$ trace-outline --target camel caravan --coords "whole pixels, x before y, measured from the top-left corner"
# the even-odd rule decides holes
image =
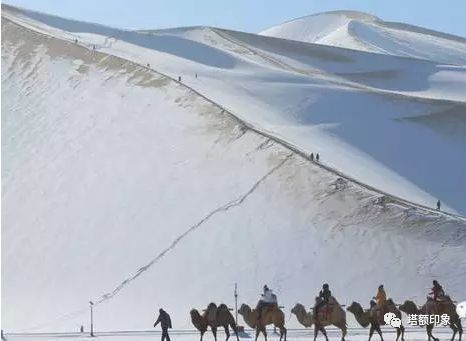
[[[399,321],[396,327],[396,341],[404,341],[405,329],[401,321],[403,311],[408,317],[425,315],[432,316],[448,316],[449,326],[453,332],[451,341],[455,339],[457,332],[461,341],[462,331],[461,319],[457,312],[455,303],[447,296],[438,282],[433,280],[433,288],[424,305],[419,307],[412,301],[407,300],[401,305],[396,305],[391,298],[387,298],[383,284],[378,287],[377,295],[370,302],[369,309],[364,309],[360,303],[354,301],[345,309],[353,314],[358,324],[365,328],[369,327],[369,341],[370,341],[375,331],[384,341],[381,326],[387,325],[386,316],[387,312]],[[298,323],[307,328],[314,326],[314,341],[316,340],[319,332],[328,340],[325,326],[334,326],[341,330],[341,340],[344,341],[347,334],[346,312],[331,293],[328,284],[324,284],[316,299],[314,306],[308,312],[303,304],[298,303],[291,309],[291,313],[296,316]],[[280,340],[286,341],[287,331],[285,327],[285,315],[278,303],[276,295],[265,285],[260,299],[256,307],[252,308],[246,304],[242,304],[238,311],[248,326],[256,331],[255,340],[262,334],[267,341],[266,326],[272,325],[279,330]],[[209,326],[216,340],[217,327],[224,327],[227,341],[230,337],[229,326],[233,329],[238,340],[238,327],[230,310],[224,303],[218,306],[211,302],[201,315],[196,309],[191,310],[191,319],[193,324],[201,334],[201,341]],[[432,331],[436,323],[429,320],[425,325],[429,341],[439,341],[439,339],[433,336]]]

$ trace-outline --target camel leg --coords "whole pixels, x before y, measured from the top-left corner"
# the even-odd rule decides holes
[[[458,319],[458,330],[459,340],[461,341],[461,337],[463,336],[463,326],[461,324],[461,319]]]
[[[324,327],[322,326],[321,325],[320,330],[324,336],[326,340],[327,341],[328,341],[328,339],[326,331]]]
[[[235,334],[237,341],[239,341],[238,332],[238,330],[236,324],[232,324],[231,327],[233,330]]]
[[[457,333],[457,328],[455,324],[456,323],[450,323],[449,325],[452,330],[453,330],[453,334],[451,340],[452,341],[454,340]]]
[[[428,325],[427,328],[428,335],[429,337],[429,341],[431,337],[434,341],[439,341],[439,339],[434,336],[432,332],[434,325]]]
[[[230,337],[229,326],[227,325],[225,326],[224,327],[225,332],[226,336],[226,340],[224,341],[228,341],[228,340]]]
[[[262,331],[259,326],[256,326],[256,336],[255,340],[257,341],[257,340],[259,336],[259,335]],[[264,334],[265,338],[266,338],[266,337]]]
[[[214,336],[214,340],[217,341],[217,328],[215,327],[211,327],[212,332]]]
[[[380,326],[381,325],[376,325],[375,328],[380,337],[381,341],[383,341],[383,337],[382,332]]]
[[[371,324],[369,332],[369,337],[368,341],[370,341],[373,335],[375,328],[373,324]]]
[[[287,330],[284,326],[280,328],[281,335],[282,333],[284,337],[284,341],[286,341],[287,335]]]
[[[402,324],[400,327],[401,333],[401,340],[404,341],[405,341],[404,335],[405,333],[405,328]]]
[[[264,336],[265,340],[266,341],[267,341],[267,338],[266,327],[265,325],[262,329],[262,332]]]
[[[462,328],[461,319],[458,319],[457,325],[458,329],[459,337],[459,341],[463,340],[462,339],[463,330]]]
[[[345,341],[345,337],[347,333],[347,330],[346,323],[340,323],[336,324],[333,324],[342,331],[342,334],[341,341]]]
[[[396,340],[394,341],[398,341],[401,333],[400,328],[396,328],[396,334],[397,332]]]
[[[320,328],[319,327],[317,323],[314,325],[314,341],[316,341],[318,332]]]
[[[431,341],[432,336],[431,331],[431,327],[427,325],[426,328],[426,332],[428,337],[428,341]]]

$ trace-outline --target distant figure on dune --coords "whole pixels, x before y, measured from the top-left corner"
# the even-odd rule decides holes
[[[179,82],[181,82],[181,76],[179,76],[178,79]]]
[[[311,153],[310,157],[311,161],[314,161],[314,153]]]
[[[440,210],[441,208],[441,203],[439,199],[437,202],[437,210]]]
[[[161,324],[162,332],[161,340],[163,341],[165,340],[170,341],[170,338],[168,332],[169,327],[171,330],[172,326],[171,319],[169,314],[162,309],[159,309],[159,315],[157,319],[154,324],[154,328],[156,325],[160,323]]]
[[[320,158],[319,153],[316,153],[316,161],[319,162]]]
[[[80,327],[80,333],[84,333],[84,327],[82,324]]]
[[[195,73],[195,77],[197,80],[198,75],[197,77],[197,73]]]

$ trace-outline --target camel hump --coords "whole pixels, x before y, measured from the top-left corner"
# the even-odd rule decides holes
[[[444,303],[442,302],[447,303],[452,303],[451,297],[449,295],[445,295],[440,297],[439,297],[438,301]]]
[[[390,305],[396,305],[393,300],[392,298],[388,298],[387,300],[387,304]]]
[[[209,303],[209,304],[207,308],[208,309],[217,309],[217,305],[213,302]]]
[[[215,322],[217,314],[217,311],[218,309],[216,304],[212,302],[212,303],[209,304],[206,311],[206,317],[208,322],[211,323]]]
[[[336,298],[333,295],[329,297],[329,304],[334,305],[339,305],[339,304]]]
[[[227,305],[223,303],[219,305],[217,309],[218,312],[223,312],[228,311],[229,313],[229,309]]]

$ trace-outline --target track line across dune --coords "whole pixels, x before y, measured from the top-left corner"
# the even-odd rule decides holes
[[[101,296],[96,302],[97,305],[110,299],[120,292],[125,287],[140,276],[161,259],[169,252],[175,248],[178,244],[182,240],[191,233],[198,229],[202,225],[215,215],[219,213],[226,212],[232,208],[240,206],[263,182],[276,171],[284,165],[295,153],[290,153],[282,160],[252,185],[251,188],[238,198],[222,205],[214,209],[203,218],[193,225],[180,235],[166,248],[148,263],[137,270],[135,274],[122,281],[115,289]]]

